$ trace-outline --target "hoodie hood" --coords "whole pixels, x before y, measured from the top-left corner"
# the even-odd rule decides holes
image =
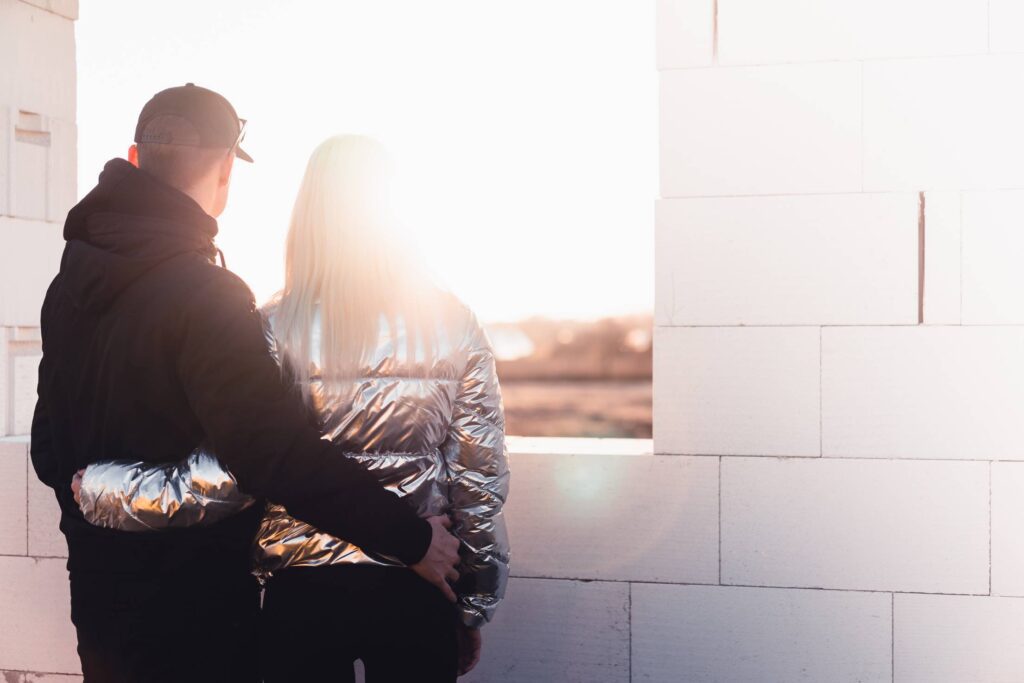
[[[214,242],[218,224],[193,199],[142,171],[123,159],[114,159],[107,163],[96,187],[69,211],[63,234],[67,243],[61,265],[61,274],[70,295],[78,308],[91,312],[101,312],[110,306],[123,291],[144,274],[168,260],[191,252],[212,260],[217,252]]]

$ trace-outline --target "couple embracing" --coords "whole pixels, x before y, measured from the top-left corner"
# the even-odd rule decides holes
[[[363,660],[368,681],[451,681],[474,666],[481,651],[480,627],[491,618],[505,590],[509,553],[502,508],[509,487],[503,413],[493,354],[479,322],[463,304],[431,283],[393,230],[387,207],[389,161],[377,142],[358,136],[331,137],[313,152],[294,206],[287,242],[285,287],[261,312],[244,282],[226,270],[214,242],[235,159],[252,160],[240,147],[246,127],[225,97],[190,84],[155,94],[140,115],[129,160],[110,160],[95,187],[67,216],[63,259],[42,308],[43,355],[30,449],[36,473],[56,492],[69,553],[72,611],[85,683],[187,681],[353,681],[353,660]]]

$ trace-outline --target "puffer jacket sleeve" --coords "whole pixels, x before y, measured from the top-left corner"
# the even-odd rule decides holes
[[[143,531],[211,524],[237,513],[253,504],[254,499],[240,490],[235,479],[213,455],[198,448],[186,460],[171,464],[160,465],[138,461],[103,461],[89,465],[83,476],[80,507],[85,519],[94,525],[127,531]]]
[[[452,423],[443,450],[450,475],[450,497],[454,522],[453,531],[462,543],[461,552],[460,578],[456,585],[462,622],[476,628],[490,620],[504,594],[509,571],[509,544],[503,510],[509,487],[509,468],[505,441],[503,405],[493,353],[486,335],[477,321],[473,318],[468,338],[468,361],[456,396]]]

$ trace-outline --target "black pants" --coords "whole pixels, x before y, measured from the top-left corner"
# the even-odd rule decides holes
[[[264,683],[289,683],[303,681],[350,683],[354,680],[353,662],[358,659],[364,663],[367,683],[452,683],[457,676],[456,610],[437,589],[407,569],[366,565],[337,565],[321,567],[285,569],[270,579],[264,597],[261,650],[264,657]]]
[[[83,572],[71,572],[72,620],[77,630],[79,651],[85,683],[259,683],[257,649],[258,640],[259,584],[247,571],[203,572],[191,575],[185,572],[163,575],[118,574]]]

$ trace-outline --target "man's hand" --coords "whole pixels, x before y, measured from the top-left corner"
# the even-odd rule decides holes
[[[455,568],[459,560],[458,550],[460,541],[447,531],[451,526],[451,520],[445,516],[436,516],[427,518],[432,530],[432,536],[431,543],[424,557],[416,564],[410,568],[422,578],[439,588],[452,603],[458,599],[448,582],[457,580],[459,575]]]
[[[81,491],[82,479],[86,470],[84,468],[76,472],[72,480],[71,487],[74,497],[75,502],[79,505],[81,505]]]
[[[458,659],[458,676],[462,676],[470,672],[479,663],[482,647],[482,640],[480,628],[471,628],[460,623],[457,627]]]

